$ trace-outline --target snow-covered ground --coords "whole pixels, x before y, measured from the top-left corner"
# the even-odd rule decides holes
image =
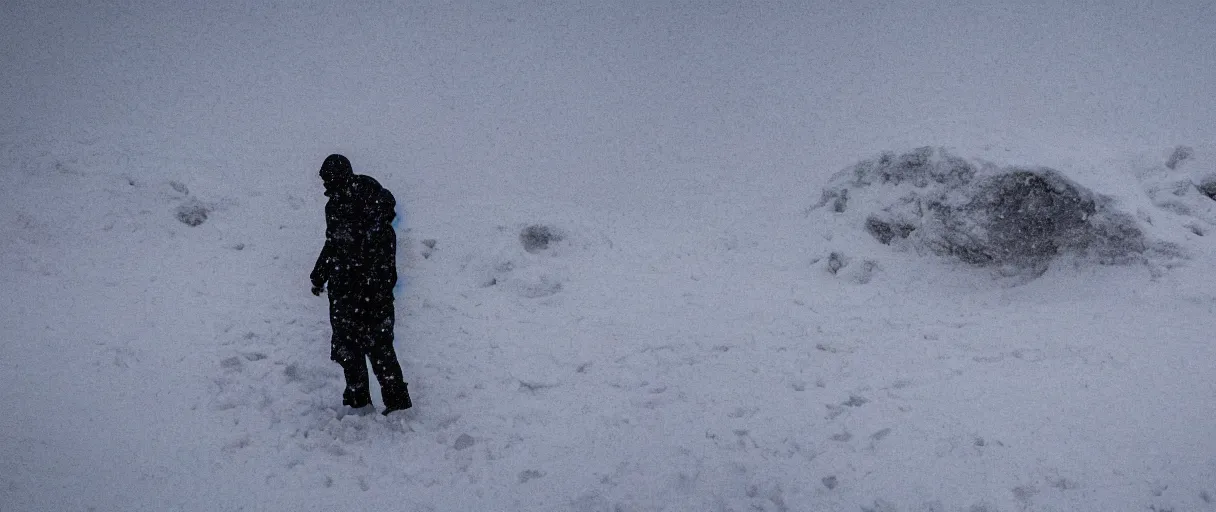
[[[1210,2],[930,2],[449,2],[424,4],[295,2],[4,2],[0,9],[0,220],[0,422],[0,511],[74,510],[1073,511],[1216,511],[1216,204],[1192,186],[1216,172],[1216,8]],[[883,193],[854,196],[855,211],[814,208],[835,173],[860,160],[929,145],[994,165],[1051,166],[1134,218],[1159,249],[1131,264],[1109,266],[1066,254],[1035,278],[1013,278],[921,251],[877,242],[862,226]],[[397,348],[416,407],[391,416],[346,414],[339,367],[329,361],[327,301],[311,296],[307,276],[323,240],[323,196],[317,168],[334,151],[393,190],[401,205]],[[536,224],[562,236],[542,250],[525,251],[519,233]],[[1194,147],[1193,157],[1169,169],[1166,160],[1178,144]]]

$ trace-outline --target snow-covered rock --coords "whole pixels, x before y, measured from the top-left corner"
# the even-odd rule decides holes
[[[1147,234],[1134,214],[1124,210],[1116,199],[1085,187],[1059,170],[1045,167],[1001,166],[980,160],[963,158],[940,148],[924,147],[900,154],[888,152],[848,167],[832,177],[812,209],[825,215],[845,217],[850,224],[869,233],[879,243],[904,250],[935,254],[977,266],[998,268],[1004,273],[1041,273],[1055,257],[1069,253],[1082,261],[1104,264],[1123,264],[1144,261],[1156,252],[1177,254],[1176,248]]]

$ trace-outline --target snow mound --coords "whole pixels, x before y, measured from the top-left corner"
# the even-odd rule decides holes
[[[868,233],[875,240],[898,250],[937,255],[979,267],[999,269],[1003,274],[1040,275],[1055,258],[1069,253],[1079,261],[1108,265],[1144,262],[1158,253],[1177,257],[1181,254],[1176,245],[1153,238],[1136,216],[1122,210],[1120,201],[1086,188],[1057,169],[1043,167],[1005,166],[956,156],[941,148],[923,147],[901,154],[888,152],[848,167],[832,177],[812,211],[822,210]],[[1175,167],[1192,157],[1187,149],[1170,158]]]
[[[1201,153],[1188,146],[1177,146],[1163,165],[1150,166],[1141,172],[1139,177],[1145,193],[1154,207],[1164,211],[1158,218],[1173,216],[1176,221],[1192,233],[1204,237],[1216,223],[1216,161],[1209,156],[1210,151]],[[1155,223],[1155,219],[1150,217],[1146,222]]]
[[[561,261],[561,256],[573,249],[567,230],[540,223],[513,228],[518,236],[513,238],[502,235],[488,252],[472,254],[465,266],[472,272],[475,284],[479,288],[492,288],[503,289],[524,298],[533,299],[553,296],[562,291],[568,275],[568,266]],[[506,226],[499,226],[497,230],[501,235],[509,233],[514,230]]]

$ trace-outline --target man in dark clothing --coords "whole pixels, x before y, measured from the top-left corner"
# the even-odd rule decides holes
[[[395,216],[395,198],[372,177],[354,174],[349,160],[335,153],[326,158],[320,172],[329,199],[326,205],[326,241],[311,274],[312,293],[319,296],[328,284],[332,333],[331,359],[343,366],[346,382],[342,403],[356,409],[371,405],[366,359],[370,359],[373,370],[381,386],[386,415],[397,410],[409,409],[412,405],[393,346],[394,324],[393,290],[397,279],[395,264],[396,240],[392,222]]]

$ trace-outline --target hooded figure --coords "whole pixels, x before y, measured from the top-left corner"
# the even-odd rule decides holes
[[[381,386],[386,415],[392,411],[409,409],[412,405],[393,346],[394,324],[393,290],[397,279],[395,263],[396,240],[392,222],[395,217],[395,198],[372,177],[354,174],[350,162],[342,155],[334,154],[326,158],[320,171],[328,201],[326,205],[326,241],[310,276],[314,296],[328,288],[332,334],[331,359],[343,366],[346,382],[342,404],[355,408],[367,407],[371,402],[366,359],[370,359],[373,370]]]

